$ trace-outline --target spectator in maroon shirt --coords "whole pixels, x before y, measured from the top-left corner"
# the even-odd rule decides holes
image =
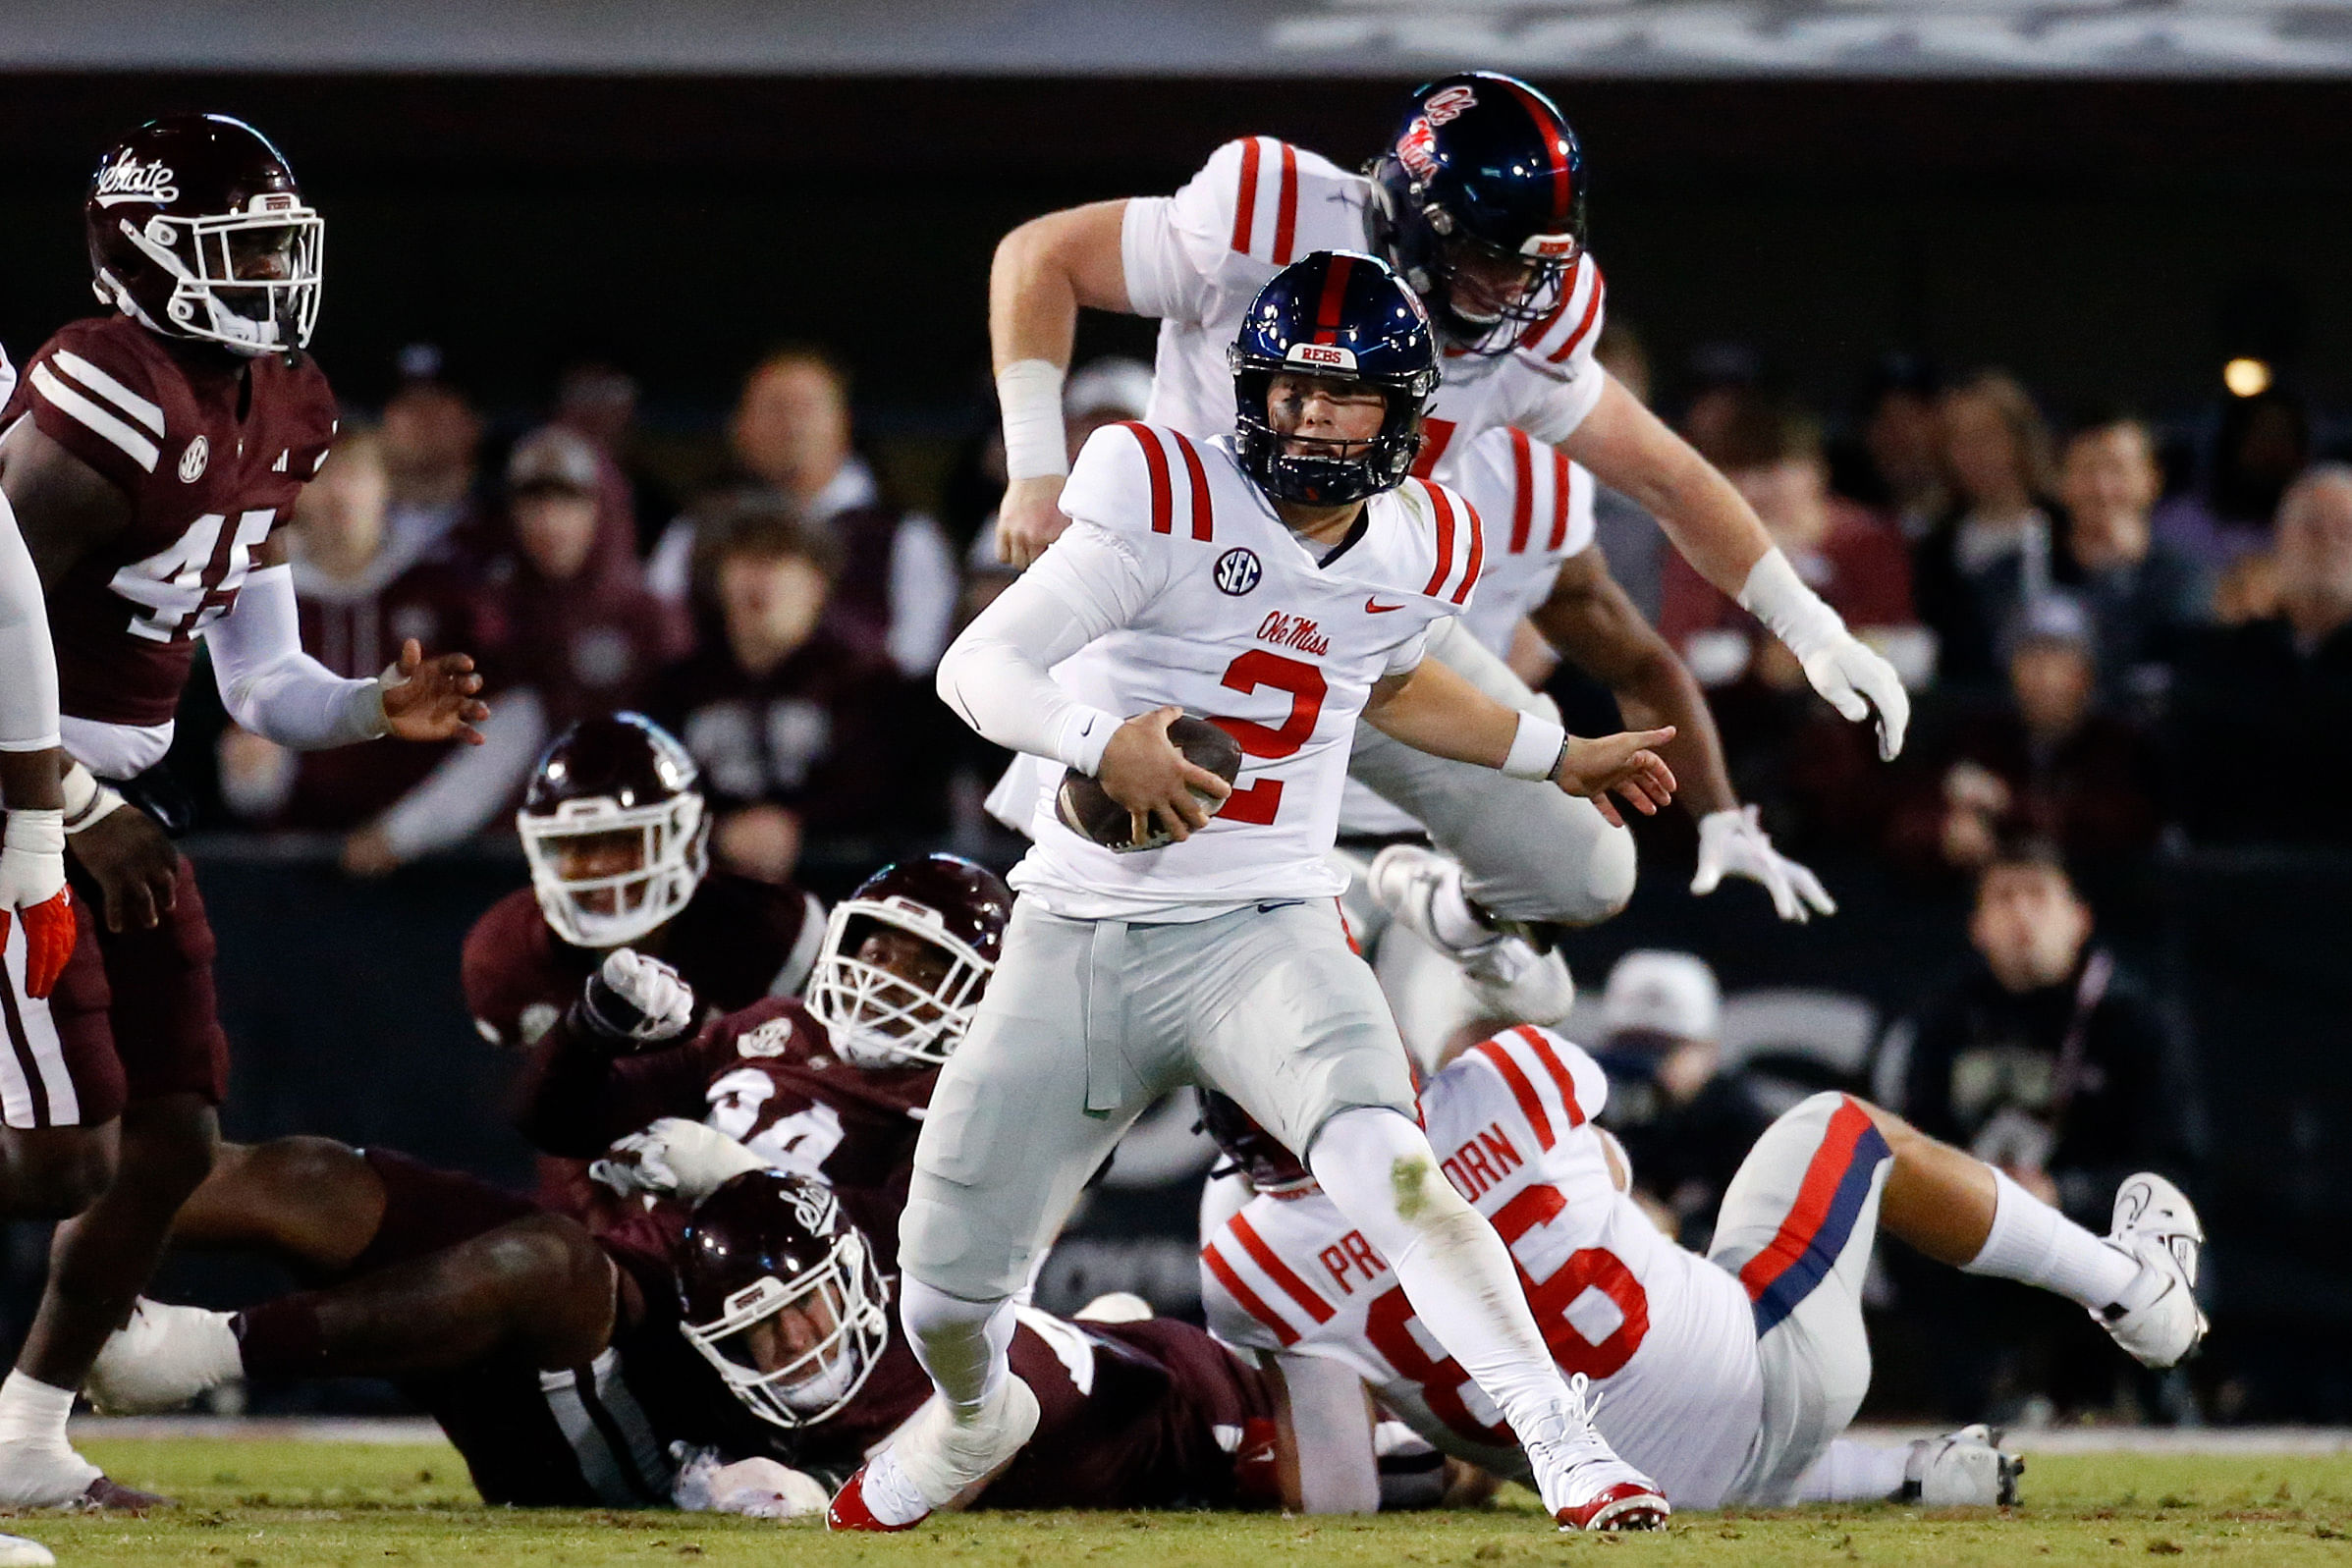
[[[1972,877],[1992,861],[2004,839],[2024,836],[2050,839],[2088,874],[2115,871],[2152,848],[2162,824],[2160,754],[2150,737],[2136,726],[2099,710],[2096,629],[2082,604],[2064,594],[2046,594],[2027,607],[2008,661],[2009,701],[1961,724],[1952,743],[1912,779],[1891,824],[1892,848],[1914,867],[1935,874]]]
[[[732,501],[784,506],[832,539],[841,562],[834,592],[835,618],[862,628],[908,676],[927,676],[947,644],[959,592],[959,576],[953,550],[934,519],[891,507],[882,497],[873,472],[854,451],[847,373],[833,357],[819,350],[793,347],[773,353],[750,371],[728,429],[732,453],[740,471]],[[673,523],[648,561],[648,580],[657,593],[680,603],[688,599],[696,554],[697,515],[691,513]]]
[[[395,661],[405,638],[432,647],[474,646],[475,583],[446,545],[426,546],[416,534],[397,539],[387,525],[389,484],[381,442],[373,432],[351,429],[339,438],[320,473],[303,490],[295,508],[291,554],[303,649],[342,677],[373,676]],[[221,784],[229,808],[249,822],[276,828],[347,833],[377,822],[443,761],[452,745],[415,746],[380,741],[324,751],[293,752],[232,726],[220,737]]]
[[[808,838],[847,836],[887,837],[919,830],[940,814],[942,755],[933,750],[924,769],[918,737],[927,712],[868,630],[852,618],[832,613],[841,553],[830,536],[776,506],[745,505],[704,520],[696,578],[709,584],[721,635],[663,675],[646,705],[648,715],[677,734],[695,757],[716,820],[712,848],[722,864],[741,874],[780,883],[791,876]]]
[[[680,640],[675,613],[644,590],[633,552],[633,522],[606,480],[608,466],[586,437],[554,425],[525,436],[510,454],[499,548],[487,564],[474,612],[485,671],[500,699],[498,720],[484,730],[486,744],[454,755],[381,822],[350,842],[345,866],[356,874],[380,874],[419,854],[469,839],[515,805],[530,767],[552,733],[578,719],[631,706]]]

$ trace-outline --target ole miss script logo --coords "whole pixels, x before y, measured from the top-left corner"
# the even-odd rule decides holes
[[[1247,594],[1257,586],[1262,576],[1262,568],[1258,557],[1250,549],[1236,547],[1226,552],[1217,561],[1214,568],[1214,582],[1224,594],[1237,597]]]

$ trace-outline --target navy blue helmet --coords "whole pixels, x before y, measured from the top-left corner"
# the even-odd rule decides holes
[[[1439,332],[1456,349],[1481,355],[1507,352],[1529,326],[1557,310],[1585,243],[1586,177],[1580,145],[1559,110],[1543,93],[1505,75],[1479,72],[1449,76],[1416,91],[1391,144],[1367,169],[1375,189],[1374,218],[1379,244],[1427,305]]]
[[[1320,250],[1284,269],[1254,298],[1229,355],[1236,394],[1236,454],[1245,471],[1273,499],[1320,505],[1344,505],[1395,487],[1406,478],[1421,445],[1421,412],[1440,380],[1439,355],[1429,320],[1419,300],[1387,264],[1367,254]],[[1281,373],[1367,384],[1382,391],[1388,407],[1380,432],[1368,441],[1314,440],[1279,434],[1269,421],[1269,392]]]

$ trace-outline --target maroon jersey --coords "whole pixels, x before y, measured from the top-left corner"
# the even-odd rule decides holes
[[[794,993],[812,967],[824,927],[824,910],[811,895],[794,887],[778,887],[715,870],[703,879],[687,905],[657,936],[632,946],[675,966],[704,1006],[706,1018],[744,1007],[767,996]],[[465,941],[462,961],[463,987],[478,1031],[492,1046],[532,1047],[577,999],[605,954],[566,943],[549,928],[530,890],[522,888],[499,899],[478,919]]]
[[[299,490],[322,462],[337,426],[336,406],[325,377],[308,355],[243,358],[160,338],[125,315],[75,321],[35,353],[3,417],[30,414],[39,430],[117,485],[133,504],[133,520],[119,535],[85,554],[48,595],[58,664],[62,712],[69,717],[146,729],[171,722],[190,669],[194,635],[232,608],[259,544],[288,517]]]
[[[666,1116],[703,1121],[748,1148],[777,1169],[818,1177],[845,1195],[871,1195],[880,1212],[858,1216],[889,1268],[895,1267],[897,1220],[911,1173],[914,1146],[938,1072],[934,1067],[864,1070],[834,1054],[825,1030],[794,998],[768,999],[708,1023],[690,1041],[669,1048],[623,1056],[560,1024],[542,1039],[524,1075],[519,1119],[531,1142],[552,1156],[590,1159],[612,1142]],[[603,1229],[609,1213],[599,1205],[586,1217]]]

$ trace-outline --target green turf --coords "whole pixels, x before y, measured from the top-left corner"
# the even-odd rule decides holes
[[[523,1513],[481,1508],[450,1448],[205,1440],[91,1442],[87,1452],[120,1480],[178,1495],[184,1506],[146,1519],[35,1516],[7,1527],[49,1543],[65,1566],[193,1564],[209,1568],[557,1565],[936,1563],[961,1568],[1312,1568],[1325,1564],[1529,1565],[1546,1562],[2007,1565],[2144,1562],[2151,1554],[2250,1565],[2352,1562],[2352,1455],[2286,1458],[2142,1456],[2042,1457],[2029,1462],[2026,1506],[2007,1516],[1937,1514],[1881,1506],[1680,1518],[1663,1537],[1562,1538],[1546,1527],[1523,1492],[1484,1513],[1337,1521],[1203,1515],[984,1515],[948,1519],[907,1538],[827,1538],[820,1529],[671,1514]]]

